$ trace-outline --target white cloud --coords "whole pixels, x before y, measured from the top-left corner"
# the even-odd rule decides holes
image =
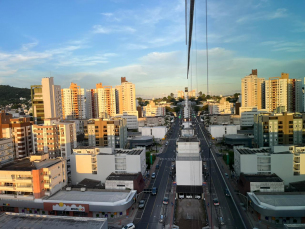
[[[264,12],[260,11],[256,13],[244,16],[244,17],[239,18],[236,22],[239,23],[244,23],[250,21],[251,21],[270,20],[287,17],[288,16],[287,11],[288,10],[284,8],[280,8],[275,11],[271,12]]]
[[[38,45],[38,41],[35,41],[35,42],[24,44],[22,46],[21,50],[24,51],[28,51],[28,50],[33,48],[34,47]]]
[[[100,25],[94,25],[93,28],[93,33],[98,34],[100,33],[101,34],[119,33],[134,33],[136,30],[133,28],[129,26],[118,26],[104,27]]]

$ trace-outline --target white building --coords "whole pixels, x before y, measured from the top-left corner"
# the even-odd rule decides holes
[[[62,106],[61,87],[58,85],[54,85],[54,78],[52,77],[45,77],[47,78],[42,78],[42,93],[44,109],[44,117],[45,119],[52,118],[61,118],[62,116]]]
[[[237,134],[237,130],[240,130],[240,126],[238,125],[210,125],[208,128],[209,133],[211,134],[213,138],[221,138],[225,135],[230,134]]]
[[[3,138],[1,139],[0,140],[0,165],[8,162],[13,160],[14,158],[14,154],[13,139],[11,138]]]
[[[226,101],[226,98],[221,98],[220,102],[218,103],[213,103],[209,104],[209,113],[212,114],[234,114],[234,108],[233,103]]]
[[[239,108],[240,120],[240,125],[243,126],[253,126],[254,124],[254,115],[265,112],[267,112],[267,110],[266,109],[262,109],[258,110],[257,107],[241,107]]]
[[[130,115],[126,112],[123,112],[123,115],[119,114],[115,116],[118,117],[120,117],[124,119],[126,119],[127,130],[128,129],[138,129],[138,119],[136,115]]]
[[[165,138],[165,136],[167,132],[167,127],[165,126],[156,126],[152,127],[143,127],[141,128],[142,136],[152,136],[156,139],[161,139]]]
[[[148,117],[161,116],[165,116],[166,114],[166,109],[164,105],[156,105],[154,101],[152,100],[147,104],[148,105],[143,107],[143,111],[144,117]]]
[[[105,117],[108,115],[113,118],[116,114],[116,101],[115,88],[105,86],[101,88],[98,88],[97,90],[98,108],[98,117]]]
[[[71,170],[71,174],[72,184],[76,184],[86,178],[100,181],[103,183],[105,183],[107,177],[112,173],[136,173],[140,172],[144,175],[146,168],[146,148],[122,149],[115,149],[108,147],[103,148],[99,147],[86,147],[79,147],[73,150],[73,153],[70,157]]]
[[[287,185],[292,182],[296,182],[305,180],[305,147],[293,146],[274,146],[271,148],[265,147],[259,148],[234,147],[234,169],[238,177],[240,173],[249,174],[272,174],[274,173],[280,177],[284,181],[285,185]]]

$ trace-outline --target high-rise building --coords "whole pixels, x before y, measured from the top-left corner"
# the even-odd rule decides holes
[[[101,146],[105,147],[106,146],[118,148],[125,148],[127,141],[127,124],[126,119],[122,118],[105,119],[100,118],[98,119],[91,119],[84,122],[84,128],[85,138],[88,142],[89,146]]]
[[[115,88],[118,92],[118,96],[119,112],[121,114],[123,114],[123,112],[128,112],[126,113],[137,111],[136,106],[135,86],[133,83],[126,81],[126,77],[121,77],[121,85],[115,87]]]
[[[12,138],[13,140],[14,157],[16,158],[20,158],[28,156],[32,151],[32,143],[33,145],[32,138],[32,134],[31,130],[32,122],[30,122],[30,118],[25,117],[23,118],[12,118],[12,116],[13,115],[2,112],[0,114],[0,138]]]
[[[303,127],[303,123],[305,123],[305,114],[295,113],[290,113],[284,112],[282,113],[272,113],[274,114],[266,113],[262,113],[254,115],[254,138],[255,146],[260,147],[268,147],[276,145],[293,144],[297,145],[298,144],[305,144],[305,134],[303,139],[303,133],[305,130]]]
[[[33,107],[33,115],[35,123],[43,123],[44,118],[62,118],[62,108],[61,87],[58,85],[54,85],[54,81],[53,77],[45,77],[47,78],[42,78],[42,84],[40,85],[32,85],[31,88],[31,96]]]
[[[50,158],[54,158],[58,157],[69,158],[72,152],[73,148],[77,147],[76,133],[76,129],[74,121],[60,121],[56,118],[52,119],[45,119],[44,124],[38,125],[33,125],[32,128],[34,143],[34,153],[49,153]]]
[[[9,138],[0,138],[0,166],[13,160],[15,156],[14,155],[13,139]]]
[[[84,119],[86,118],[85,97],[84,89],[72,82],[69,88],[62,89],[62,107],[63,119]]]
[[[88,112],[87,117],[90,118],[104,118],[113,117],[115,116],[117,112],[116,103],[116,97],[117,97],[115,88],[112,88],[112,86],[103,86],[102,83],[98,83],[97,85],[96,83],[96,89],[91,89],[87,90],[86,96],[87,112]]]
[[[242,105],[242,107],[256,107],[260,109],[264,108],[264,102],[263,104],[264,98],[264,92],[263,94],[264,88],[264,83],[263,85],[264,79],[262,78],[258,78],[257,73],[257,69],[253,69],[251,74],[243,78],[241,84]]]
[[[180,90],[182,91],[178,91],[177,96],[179,98],[184,98],[184,91]]]

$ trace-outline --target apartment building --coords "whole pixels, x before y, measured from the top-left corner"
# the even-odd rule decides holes
[[[188,96],[189,98],[194,97],[196,97],[196,90],[194,89],[188,92]]]
[[[3,112],[0,113],[0,138],[11,138],[13,141],[14,157],[16,158],[20,158],[28,156],[32,151],[33,150],[32,143],[33,145],[32,137],[32,133],[31,129],[32,123],[29,118],[26,117],[22,118],[12,118],[12,114],[7,114]]]
[[[104,119],[101,118],[97,119],[91,119],[87,121],[84,121],[84,128],[85,138],[88,142],[89,146],[101,146],[105,147],[106,146],[118,148],[124,148],[127,142],[127,123],[126,119],[122,118]]]
[[[241,106],[244,107],[256,107],[260,109],[264,108],[264,94],[265,96],[264,89],[264,83],[265,79],[261,78],[258,78],[257,73],[257,69],[253,69],[251,74],[243,78],[241,84],[241,88],[242,102]]]
[[[161,116],[165,116],[166,114],[166,107],[163,105],[156,105],[154,101],[152,100],[147,104],[148,105],[143,107],[143,111],[144,117],[148,117]]]
[[[265,109],[257,109],[257,107],[241,107],[239,108],[240,120],[240,125],[243,126],[253,126],[254,124],[254,115],[256,114],[263,113],[267,113],[267,110]]]
[[[98,83],[97,85],[96,83],[96,89],[93,89],[87,90],[86,97],[86,104],[87,108],[86,109],[88,113],[87,117],[90,118],[106,118],[113,117],[117,113],[116,102],[116,89],[111,86],[103,86],[102,83]]]
[[[35,123],[43,123],[44,118],[62,118],[62,104],[61,87],[58,85],[54,85],[54,78],[52,77],[45,77],[47,78],[42,78],[41,85],[32,85],[31,88],[31,98],[33,106],[33,115]]]
[[[121,85],[115,87],[115,90],[116,88],[118,94],[117,95],[118,100],[117,103],[119,107],[119,109],[118,109],[120,114],[123,114],[123,112],[136,111],[137,111],[136,106],[135,87],[136,86],[132,83],[127,81],[126,78],[127,77],[121,77]]]
[[[15,160],[0,167],[0,195],[1,199],[25,200],[29,200],[40,199],[46,196],[52,195],[66,185],[67,181],[66,174],[66,161],[63,159],[49,159],[49,154],[36,154],[23,159]]]
[[[14,153],[13,140],[10,138],[0,138],[0,166],[13,160],[14,160],[15,156]]]
[[[146,169],[146,152],[145,148],[125,149],[115,149],[112,147],[94,147],[87,146],[83,147],[78,147],[72,151],[73,153],[70,158],[72,184],[76,184],[80,182],[85,178],[89,179],[98,180],[105,183],[107,177],[112,173],[136,173],[140,172],[144,176]]]
[[[72,82],[69,88],[65,88],[61,90],[62,98],[62,113],[63,119],[85,119],[86,117],[85,93],[83,88]]]
[[[222,99],[218,102],[220,103],[213,103],[209,104],[209,113],[212,114],[234,114],[234,105],[228,101],[226,101],[226,98],[220,98]]]
[[[123,111],[123,115],[120,114],[116,115],[116,117],[120,117],[124,119],[126,119],[127,130],[128,129],[132,129],[137,130],[138,128],[138,119],[136,115],[129,115],[128,113],[124,112]]]
[[[45,124],[37,125],[33,125],[32,128],[34,143],[34,148],[33,153],[49,153],[50,158],[54,158],[58,157],[69,158],[72,152],[73,148],[77,147],[76,130],[75,123],[72,121],[59,121],[59,119],[45,119]]]
[[[275,111],[279,107],[284,107],[284,111],[293,112],[302,112],[304,108],[303,107],[303,102],[302,81],[295,79],[289,79],[289,73],[281,73],[281,77],[272,77],[265,81],[265,99],[266,97],[265,105],[266,109],[271,112]]]
[[[271,147],[251,148],[244,147],[240,146],[238,147],[234,147],[234,169],[238,177],[241,173],[248,174],[272,174],[274,173],[278,176],[283,180],[285,185],[287,185],[292,182],[304,181],[305,177],[305,146],[290,145],[286,146],[275,146]]]
[[[260,147],[267,147],[276,145],[293,144],[301,144],[305,143],[305,138],[303,138],[304,129],[303,126],[305,122],[305,114],[297,113],[290,113],[284,112],[282,113],[274,113],[276,114],[263,113],[254,115],[254,140],[255,146]]]

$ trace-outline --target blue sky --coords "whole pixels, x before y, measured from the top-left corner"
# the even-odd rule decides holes
[[[114,86],[120,84],[120,76],[126,76],[128,81],[135,83],[137,96],[147,98],[164,96],[188,86],[206,93],[205,5],[205,0],[196,0],[195,29],[194,27],[191,70],[192,81],[186,79],[186,57],[184,7],[184,0],[156,0],[152,1],[130,0],[119,0],[31,1],[14,0],[14,1],[0,1],[0,83],[21,87],[29,87],[33,84],[40,84],[42,77],[54,76],[56,84],[67,88],[72,81],[87,89],[94,88],[96,83]],[[231,0],[209,0],[208,5],[209,74],[210,94],[231,94],[240,91],[240,79],[250,73],[252,68],[257,68],[259,77],[267,78],[277,76],[282,72],[288,72],[291,78],[305,78],[305,16],[303,12],[305,1]]]

